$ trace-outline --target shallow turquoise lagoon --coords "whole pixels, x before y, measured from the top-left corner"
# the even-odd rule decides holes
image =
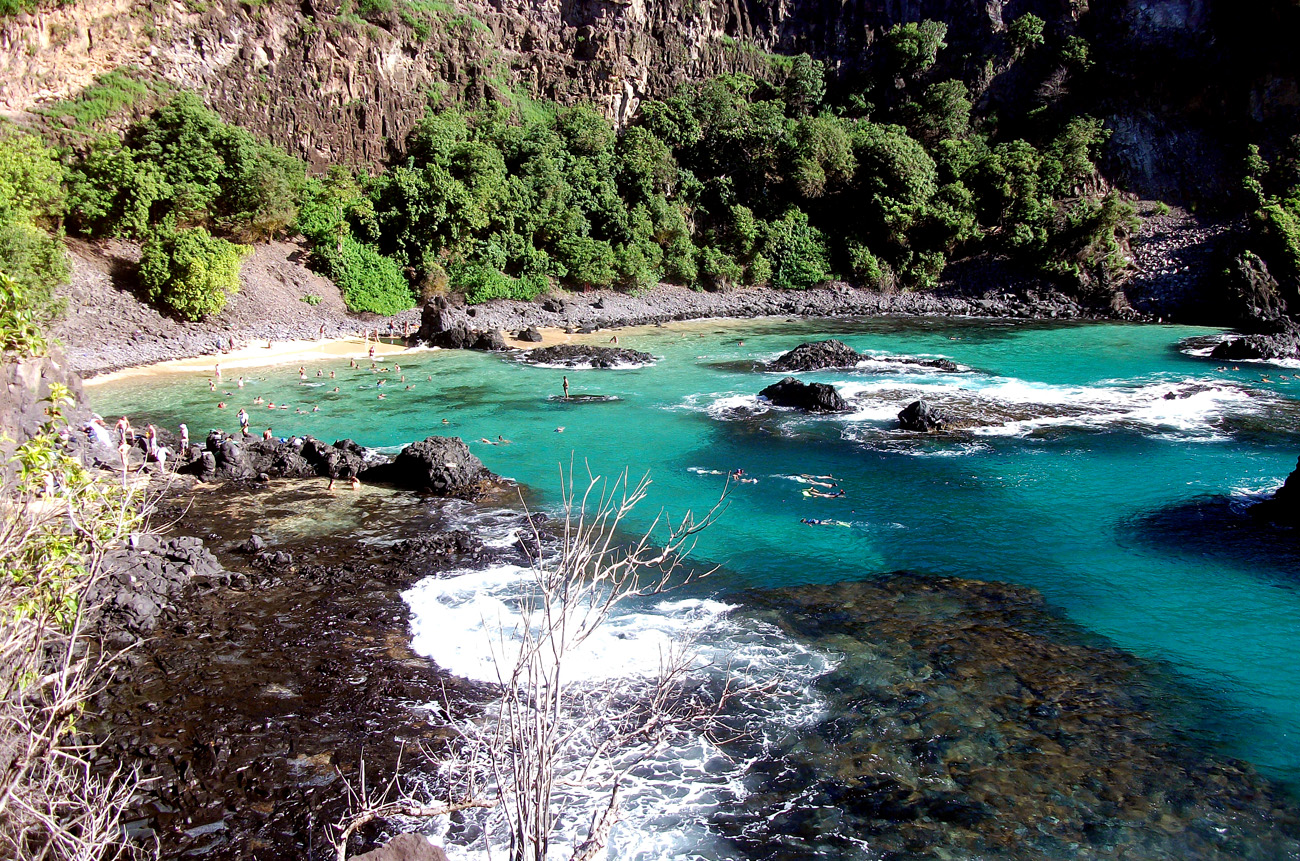
[[[297,364],[253,370],[220,411],[204,376],[175,374],[108,382],[91,388],[99,412],[187,423],[197,441],[209,426],[235,430],[237,408],[248,406],[254,428],[393,448],[431,434],[458,434],[495,471],[525,484],[530,504],[546,509],[559,501],[559,465],[652,475],[652,495],[632,526],[647,526],[660,504],[671,512],[708,509],[732,469],[758,481],[735,486],[722,522],[702,536],[695,557],[723,567],[697,589],[739,604],[746,589],[859,580],[892,570],[1004,581],[1035,587],[1071,622],[1168,673],[1191,738],[1296,786],[1300,781],[1300,594],[1296,555],[1288,540],[1261,540],[1233,513],[1286,477],[1300,453],[1300,381],[1281,380],[1290,370],[1258,364],[1226,369],[1180,350],[1181,340],[1214,332],[1173,326],[1055,325],[957,320],[707,322],[620,332],[620,343],[658,356],[653,367],[610,371],[533,367],[499,355],[425,350],[401,356],[401,374],[349,369],[347,361],[308,365],[308,382],[299,382]],[[839,386],[854,412],[829,418],[767,408],[754,395],[779,377],[754,367],[803,342],[828,335],[883,358],[856,369],[799,375]],[[976,428],[939,439],[896,431],[897,410],[923,395]],[[958,373],[910,369],[886,361],[889,356],[949,357],[968,369]],[[847,492],[843,499],[809,498],[801,475],[828,476]],[[581,402],[559,400],[565,374],[575,395],[607,395],[617,400]],[[256,395],[292,408],[272,411],[250,404]]]

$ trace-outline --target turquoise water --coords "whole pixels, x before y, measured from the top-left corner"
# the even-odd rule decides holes
[[[1300,601],[1294,552],[1240,533],[1220,541],[1220,521],[1290,472],[1300,451],[1300,383],[1279,380],[1289,370],[1257,365],[1217,372],[1216,363],[1180,352],[1180,340],[1213,332],[1185,327],[877,320],[707,323],[620,332],[620,343],[660,357],[653,367],[611,371],[538,368],[496,355],[464,352],[413,352],[398,358],[405,383],[393,372],[382,390],[369,370],[349,370],[347,360],[307,365],[338,375],[300,383],[296,364],[243,372],[249,381],[220,411],[204,377],[193,373],[128,379],[92,387],[93,402],[108,417],[124,412],[168,423],[186,421],[198,441],[209,426],[235,430],[235,410],[247,405],[255,428],[390,448],[432,434],[458,434],[495,471],[528,485],[531,503],[544,507],[557,503],[559,465],[585,461],[597,472],[651,473],[652,494],[631,525],[647,526],[660,504],[673,513],[707,510],[723,488],[726,472],[739,467],[758,482],[735,486],[722,522],[702,536],[695,557],[723,567],[701,590],[733,599],[745,589],[857,580],[896,570],[1013,582],[1034,587],[1076,624],[1170,673],[1187,699],[1188,730],[1198,742],[1249,761],[1268,775],[1300,786]],[[802,342],[828,336],[880,354],[949,357],[971,370],[960,373],[903,372],[891,365],[799,375],[839,385],[855,408],[850,415],[818,418],[763,407],[752,396],[779,377],[752,367]],[[920,393],[983,426],[945,438],[921,438],[894,430],[893,415]],[[831,475],[847,495],[836,500],[806,497],[796,474]],[[557,400],[565,374],[574,393],[617,397],[589,404]],[[292,405],[286,412],[251,406],[255,395]],[[837,525],[805,526],[800,518],[828,519]],[[474,442],[502,435],[509,446]]]

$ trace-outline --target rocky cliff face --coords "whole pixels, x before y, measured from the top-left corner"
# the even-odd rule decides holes
[[[390,10],[361,18],[347,12],[351,0],[272,0],[257,4],[220,0],[146,4],[135,0],[80,0],[74,5],[10,20],[0,27],[0,110],[28,111],[45,100],[77,92],[98,74],[123,65],[140,66],[175,84],[198,91],[227,119],[253,129],[316,164],[379,161],[400,141],[430,103],[462,96],[510,101],[525,97],[562,102],[593,101],[619,122],[628,119],[646,96],[662,96],[683,81],[737,70],[768,78],[783,74],[779,55],[806,52],[825,60],[832,71],[853,70],[879,32],[895,23],[928,17],[949,21],[953,47],[985,42],[1003,29],[1003,0],[494,0],[460,0],[412,6],[401,0]]]
[[[943,72],[964,78],[983,98],[987,113],[1030,102],[1046,89],[1076,86],[1051,59],[1040,58],[1030,80],[1023,62],[1012,70],[1004,35],[1008,23],[1029,11],[1045,19],[1051,40],[1082,34],[1093,44],[1094,70],[1087,99],[1113,130],[1110,173],[1138,193],[1179,201],[1221,193],[1237,179],[1241,137],[1261,138],[1298,117],[1300,90],[1283,48],[1294,13],[1283,0],[1252,0],[1230,7],[1224,0],[539,0],[156,0],[80,0],[70,5],[0,23],[0,111],[27,111],[49,98],[72,94],[106,70],[130,64],[200,93],[223,115],[317,164],[379,162],[398,146],[427,106],[462,98],[520,103],[533,99],[593,102],[618,121],[626,121],[645,97],[662,96],[683,81],[735,70],[778,80],[785,74],[781,55],[806,52],[825,61],[832,74],[850,81],[878,36],[892,24],[929,18],[949,24]],[[1245,124],[1225,139],[1235,120]]]
[[[65,410],[65,417],[73,428],[78,427],[89,415],[80,378],[71,367],[61,349],[53,345],[48,356],[20,359],[6,357],[0,364],[0,427],[5,431],[0,436],[0,480],[8,479],[13,472],[9,460],[18,445],[36,435],[48,420],[47,409],[51,383],[65,385],[74,400],[73,406]]]

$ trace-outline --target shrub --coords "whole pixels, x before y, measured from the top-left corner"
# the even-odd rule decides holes
[[[771,223],[768,228],[766,239],[766,253],[773,261],[771,281],[774,287],[784,289],[806,289],[830,281],[831,275],[826,246],[821,231],[810,225],[807,215],[798,209],[790,209],[782,219]]]
[[[360,243],[350,236],[343,236],[336,245],[324,245],[316,249],[317,266],[342,289],[344,302],[350,310],[357,312],[369,312],[387,316],[406,310],[415,304],[412,292],[399,266],[392,260],[384,256],[371,246]]]
[[[886,32],[885,41],[893,69],[899,74],[905,77],[918,75],[933,66],[939,53],[946,45],[947,24],[924,19],[923,21],[895,25]]]
[[[39,325],[39,321],[31,302],[20,283],[4,273],[0,271],[0,348],[5,353],[26,357],[45,353],[46,343]]]
[[[224,309],[229,295],[238,291],[240,266],[249,249],[212,236],[203,228],[174,230],[169,223],[152,230],[143,247],[140,270],[141,280],[151,301],[158,302],[184,319],[197,321]]]
[[[729,286],[739,283],[743,278],[745,269],[729,255],[714,247],[707,246],[700,249],[699,272],[708,284],[716,288]]]
[[[0,222],[0,269],[18,283],[26,296],[38,321],[44,324],[62,312],[62,304],[54,299],[54,288],[68,278],[69,268],[63,244],[56,238],[28,222]]]
[[[63,169],[54,151],[32,134],[0,129],[0,269],[14,281],[38,322],[43,322],[57,315],[60,309],[53,299],[53,288],[67,279],[68,266],[62,243],[48,231],[56,230],[63,213],[64,195],[62,187]]]
[[[89,236],[109,235],[130,238],[142,237],[147,232],[155,202],[168,197],[169,192],[157,165],[149,162],[137,162],[132,153],[116,136],[103,136],[93,141],[84,155],[68,174],[68,220],[74,232]]]
[[[1044,43],[1044,20],[1033,13],[1025,13],[1018,17],[1008,28],[1007,34],[1009,43],[1017,53],[1023,53]]]
[[[549,285],[544,277],[539,276],[511,277],[490,266],[475,263],[464,265],[458,268],[452,279],[453,286],[465,293],[466,301],[471,304],[481,303],[494,299],[513,299],[528,301],[546,291]]]

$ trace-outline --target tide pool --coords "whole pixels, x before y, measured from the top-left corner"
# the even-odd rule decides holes
[[[355,441],[390,450],[432,434],[461,436],[490,469],[523,483],[528,504],[547,511],[558,503],[560,467],[611,475],[623,469],[653,477],[650,497],[628,525],[647,528],[660,506],[678,517],[687,507],[701,514],[717,500],[732,469],[757,482],[734,485],[722,521],[701,536],[693,558],[721,569],[683,596],[745,606],[747,590],[859,581],[898,571],[1006,582],[1035,588],[1069,621],[1167,675],[1189,739],[1217,753],[1246,760],[1271,777],[1300,787],[1300,667],[1300,600],[1297,555],[1287,542],[1219,541],[1216,534],[1251,498],[1280,484],[1300,455],[1300,381],[1281,381],[1285,369],[1243,364],[1238,372],[1179,350],[1180,340],[1214,332],[1190,327],[885,319],[881,320],[705,322],[619,332],[619,344],[658,356],[654,366],[630,370],[567,370],[533,367],[506,355],[413,350],[382,375],[341,361],[308,365],[304,383],[295,364],[244,372],[245,387],[236,389],[230,371],[215,394],[199,374],[154,375],[92,386],[92,404],[110,420],[122,413],[170,426],[186,421],[196,442],[213,426],[234,432],[240,406],[251,412],[251,429]],[[755,367],[800,343],[827,336],[877,356],[947,357],[969,370],[951,373],[874,362],[857,369],[799,374],[804,380],[834,383],[849,398],[853,413],[811,417],[766,406],[754,396],[781,376]],[[924,437],[896,431],[896,412],[922,395],[977,426],[952,436]],[[844,488],[843,499],[805,495],[810,477]],[[566,374],[573,394],[609,396],[593,403],[560,398]],[[254,406],[256,395],[290,409]]]

